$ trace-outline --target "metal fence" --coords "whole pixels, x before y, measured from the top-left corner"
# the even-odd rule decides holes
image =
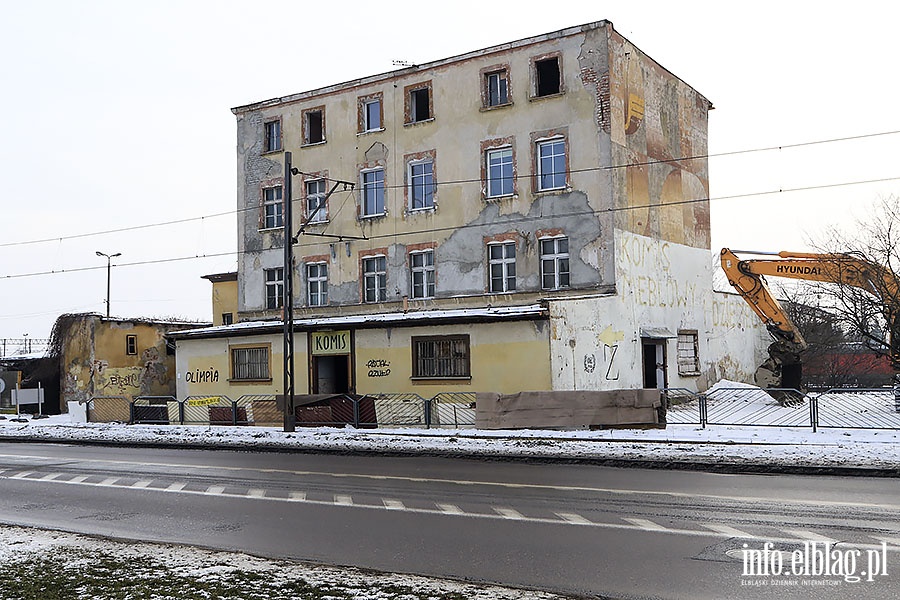
[[[324,426],[365,428],[388,427],[458,428],[475,427],[475,392],[462,393],[442,393],[428,399],[415,394],[374,394],[359,396],[337,395],[296,406],[294,410],[296,426]],[[96,418],[112,411],[108,409],[100,413],[90,410],[88,420],[94,422],[125,421],[138,424],[184,424],[209,425],[283,426],[283,412],[274,395],[245,395],[235,400],[223,395],[191,396],[181,400],[171,396],[139,396],[130,401],[124,397],[114,398],[118,408],[113,418]],[[91,407],[97,402],[106,407],[111,398],[95,397],[91,402]]]
[[[702,426],[737,425],[771,427],[810,427],[815,431],[820,428],[900,429],[900,406],[891,388],[864,389],[831,389],[826,391],[805,393],[790,389],[728,388],[713,388],[707,392],[699,393],[683,389],[668,389],[663,391],[666,405],[666,423],[671,424],[694,424]]]

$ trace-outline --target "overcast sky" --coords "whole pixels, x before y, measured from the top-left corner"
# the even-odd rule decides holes
[[[619,32],[714,103],[709,121],[713,248],[806,249],[828,226],[851,222],[879,198],[900,194],[900,132],[897,67],[900,9],[881,2],[828,3],[816,2],[600,2],[596,1],[516,2],[333,2],[125,1],[1,0],[0,49],[2,56],[0,195],[0,338],[47,337],[56,316],[64,312],[105,311],[106,261],[95,252],[123,254],[112,262],[112,315],[211,319],[210,284],[200,276],[236,269],[235,122],[231,107],[392,70],[393,59],[420,63],[596,20],[609,19]],[[856,139],[757,152],[746,151],[860,136]],[[186,222],[155,227],[141,226],[181,220]]]

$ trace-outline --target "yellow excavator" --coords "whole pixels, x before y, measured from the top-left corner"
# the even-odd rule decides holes
[[[768,349],[769,357],[756,372],[756,383],[765,388],[800,389],[802,372],[801,354],[807,347],[807,342],[767,286],[764,275],[832,283],[863,289],[878,299],[888,326],[890,360],[895,373],[894,384],[896,390],[900,384],[900,323],[900,280],[890,269],[849,253],[804,253],[783,251],[776,253],[734,250],[723,248],[721,252],[721,265],[730,283],[763,321],[774,340]],[[768,257],[744,259],[739,258],[736,253]]]

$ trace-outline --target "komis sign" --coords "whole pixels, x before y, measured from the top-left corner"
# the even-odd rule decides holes
[[[332,355],[349,354],[351,346],[350,342],[351,337],[349,329],[340,331],[312,332],[310,340],[311,352],[312,355]]]

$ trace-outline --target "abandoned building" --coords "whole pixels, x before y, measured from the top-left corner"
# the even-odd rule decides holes
[[[601,390],[674,387],[703,390],[722,378],[749,381],[768,344],[765,331],[740,297],[713,292],[707,147],[709,101],[618,33],[609,21],[599,21],[352,81],[236,107],[239,245],[236,285],[226,278],[210,279],[224,297],[234,295],[236,317],[230,325],[216,312],[216,326],[169,334],[177,344],[178,396],[282,394],[282,326],[285,278],[292,278],[297,393],[417,393],[425,397],[446,391]],[[294,241],[284,238],[285,202],[292,205]],[[284,244],[293,242],[294,264],[285,269]],[[294,171],[285,172],[286,152],[290,152]]]

